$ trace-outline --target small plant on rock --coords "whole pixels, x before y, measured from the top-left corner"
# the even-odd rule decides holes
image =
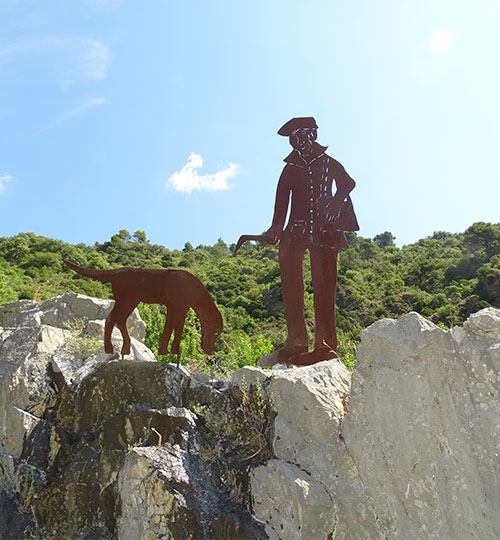
[[[31,502],[35,492],[34,488],[34,484],[33,473],[27,474],[23,477],[21,486],[21,490],[20,495],[23,501],[23,505],[25,512],[31,506]]]
[[[249,386],[244,377],[240,387],[230,387],[223,399],[206,406],[199,406],[195,408],[196,414],[202,418],[205,426],[217,441],[208,449],[202,449],[201,456],[209,457],[208,461],[216,461],[216,455],[220,459],[234,452],[240,460],[244,461],[256,458],[263,461],[272,456],[272,451],[270,441],[270,431],[274,416],[273,411],[274,403],[273,396],[266,396],[259,382]]]
[[[64,328],[70,331],[72,335],[66,340],[66,349],[77,358],[84,360],[97,352],[101,348],[101,343],[98,338],[85,335],[85,330],[87,322],[86,318],[77,318],[79,319],[70,320],[63,323]]]

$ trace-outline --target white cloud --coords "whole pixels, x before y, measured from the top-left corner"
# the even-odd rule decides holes
[[[200,190],[215,191],[226,190],[230,186],[228,179],[235,177],[238,171],[239,165],[235,164],[229,164],[229,166],[222,170],[213,174],[200,175],[197,169],[201,168],[203,164],[203,158],[200,154],[191,153],[188,158],[186,165],[181,170],[176,172],[168,179],[166,187],[171,187],[177,191],[190,193],[194,190]]]
[[[3,175],[1,176],[0,177],[0,194],[2,194],[4,192],[6,184],[14,180],[14,178],[8,175]]]
[[[19,43],[5,47],[0,50],[0,59],[8,60],[11,57],[15,56],[16,54],[24,52],[34,48],[33,45],[27,42],[22,42],[24,43]]]
[[[10,71],[17,71],[19,77],[32,79],[33,77],[55,79],[57,83],[66,86],[79,80],[99,80],[105,78],[112,56],[111,49],[100,42],[92,39],[84,38],[61,39],[57,38],[44,38],[42,39],[26,39],[0,49],[0,65],[4,73]]]
[[[91,98],[85,101],[59,118],[56,122],[58,124],[62,123],[68,120],[85,112],[90,109],[104,104],[108,101],[103,97],[99,97],[97,98]]]
[[[81,40],[82,49],[80,53],[80,60],[77,69],[84,78],[91,79],[104,79],[111,59],[111,50],[98,41],[85,39],[87,40]]]
[[[73,118],[82,114],[88,110],[95,107],[105,104],[107,101],[107,99],[103,97],[98,97],[96,98],[91,98],[85,101],[79,105],[65,113],[55,120],[47,127],[41,130],[41,133],[65,123]]]
[[[107,99],[103,97],[99,97],[97,98],[92,98],[84,102],[81,106],[74,110],[74,114],[78,114],[84,111],[93,107],[101,105],[106,103]]]

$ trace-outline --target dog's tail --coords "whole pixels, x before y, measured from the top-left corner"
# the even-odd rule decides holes
[[[77,265],[66,260],[62,261],[71,269],[83,276],[105,282],[110,282],[116,274],[117,270],[98,270],[81,267]]]

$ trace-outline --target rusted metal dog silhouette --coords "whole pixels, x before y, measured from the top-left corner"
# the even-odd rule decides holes
[[[106,319],[104,339],[106,353],[112,354],[114,351],[111,339],[112,331],[116,323],[123,337],[122,355],[130,354],[130,337],[127,330],[126,323],[128,317],[140,302],[151,304],[164,304],[167,308],[167,315],[159,349],[159,355],[172,353],[177,355],[177,366],[180,359],[180,344],[186,316],[189,308],[193,309],[199,318],[201,326],[201,347],[206,354],[213,354],[216,338],[222,333],[223,327],[222,317],[212,298],[200,280],[188,272],[181,270],[126,268],[107,270],[97,270],[80,267],[64,259],[65,264],[80,275],[105,282],[110,282],[115,300],[115,305]],[[174,335],[170,349],[167,349],[173,332]]]
[[[246,240],[260,240],[272,245],[279,241],[279,259],[284,305],[288,334],[284,348],[273,352],[259,360],[260,366],[271,366],[277,363],[307,365],[338,356],[335,316],[335,304],[337,273],[337,258],[339,249],[347,247],[344,231],[355,231],[359,229],[349,194],[356,184],[338,161],[326,154],[326,147],[316,144],[317,126],[315,119],[311,117],[291,118],[277,133],[288,138],[293,150],[285,159],[286,164],[278,182],[272,226],[262,235],[243,235],[236,245],[237,250]],[[302,268],[304,254],[308,250],[310,255],[312,279],[314,294],[315,329],[314,351],[308,352],[308,337],[304,315],[304,286]],[[288,223],[285,227],[290,199],[291,207]],[[336,192],[332,195],[332,184],[336,185]]]

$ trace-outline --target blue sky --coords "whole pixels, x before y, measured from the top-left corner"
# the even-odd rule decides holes
[[[353,0],[269,1],[201,0],[1,0],[0,11],[0,236],[30,232],[75,243],[103,242],[120,229],[144,230],[151,241],[176,249],[185,244],[214,244],[220,236],[230,244],[242,234],[257,234],[270,227],[277,180],[290,147],[287,140],[275,133],[292,116],[314,116],[319,126],[318,138],[358,183],[352,196],[363,236],[370,237],[389,229],[403,246],[440,230],[460,232],[475,221],[499,222],[500,178],[500,69],[500,0]]]

